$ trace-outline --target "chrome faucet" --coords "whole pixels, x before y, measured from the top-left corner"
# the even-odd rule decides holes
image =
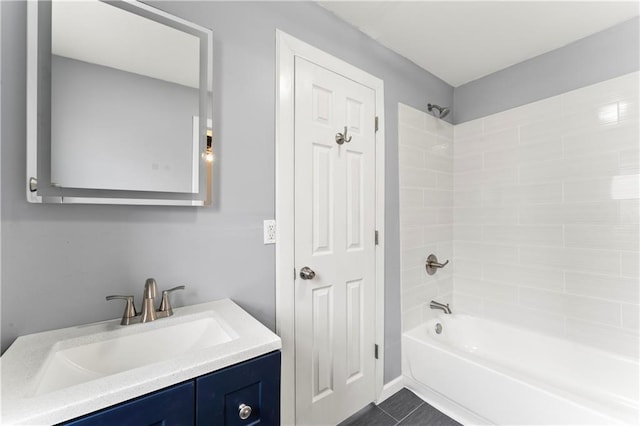
[[[143,299],[142,303],[140,317],[141,315],[140,322],[143,323],[153,321],[157,319],[155,308],[155,300],[157,296],[157,285],[155,279],[150,278],[146,280],[143,295]]]
[[[433,300],[431,300],[429,305],[431,309],[438,309],[442,310],[445,314],[451,314],[452,312],[449,306],[449,304],[443,304]]]
[[[121,325],[127,325],[137,323],[144,323],[153,321],[160,318],[164,318],[173,315],[173,310],[170,303],[169,294],[174,291],[179,290],[185,290],[185,285],[179,286],[162,292],[162,299],[159,308],[155,309],[157,293],[157,285],[155,279],[150,278],[146,280],[143,295],[143,300],[140,314],[135,310],[134,296],[111,295],[106,297],[106,300],[113,300],[117,299],[126,301],[125,310],[121,321]]]

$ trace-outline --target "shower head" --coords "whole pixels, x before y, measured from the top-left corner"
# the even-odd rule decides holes
[[[433,113],[433,109],[437,109],[438,113],[437,117],[441,119],[445,117],[450,113],[450,109],[447,107],[442,107],[438,105],[434,104],[428,104],[428,111]]]

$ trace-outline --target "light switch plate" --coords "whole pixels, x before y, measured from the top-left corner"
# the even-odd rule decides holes
[[[276,241],[276,224],[275,220],[264,220],[263,231],[264,229],[264,244],[274,244]]]

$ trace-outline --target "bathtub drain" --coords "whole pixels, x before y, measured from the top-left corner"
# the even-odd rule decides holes
[[[441,334],[442,330],[442,325],[440,323],[436,323],[435,327],[435,331],[437,334]]]

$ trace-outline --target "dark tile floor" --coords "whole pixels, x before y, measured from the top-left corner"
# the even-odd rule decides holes
[[[377,406],[373,404],[370,404],[340,424],[339,426],[393,426],[397,425],[416,426],[461,426],[461,424],[450,418],[419,398],[414,393],[404,388]]]

